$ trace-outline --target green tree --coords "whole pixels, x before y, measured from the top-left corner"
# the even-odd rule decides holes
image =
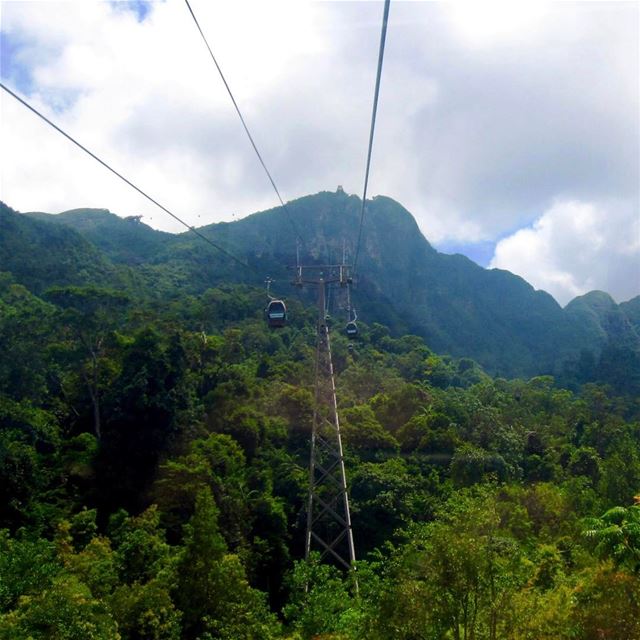
[[[54,306],[47,303],[33,295],[21,285],[14,284],[9,274],[0,272],[0,392],[17,401],[28,399],[36,403],[45,402],[49,391],[47,381],[50,364],[47,357],[47,344],[59,331],[56,321],[56,310]]]
[[[126,584],[143,583],[156,577],[168,568],[171,564],[171,550],[164,538],[164,532],[160,525],[160,514],[156,505],[153,505],[138,516],[128,517],[124,511],[120,511],[112,515],[109,525],[112,540],[115,546],[115,557],[114,561],[117,568],[120,581]]]
[[[322,637],[334,637],[329,634],[346,632],[344,622],[350,609],[354,606],[348,583],[343,577],[338,569],[328,564],[320,562],[318,554],[314,552],[308,561],[296,562],[289,578],[290,599],[283,612],[288,623],[305,640]]]
[[[99,441],[102,435],[101,398],[108,383],[105,376],[110,364],[106,356],[108,340],[112,331],[117,327],[118,316],[128,302],[126,295],[114,291],[91,286],[85,287],[70,286],[53,288],[47,291],[47,298],[64,310],[63,321],[71,339],[71,349],[69,365],[76,369],[84,382],[90,398],[93,409],[93,426],[96,437]]]
[[[12,538],[7,530],[0,530],[0,613],[5,613],[15,608],[21,597],[37,595],[42,589],[47,589],[63,567],[56,556],[55,545],[48,540],[40,539],[31,540],[23,536],[18,538]]]
[[[580,577],[580,581],[575,591],[575,605],[573,609],[573,618],[579,630],[576,636],[588,640],[635,640],[640,637],[640,578],[636,575],[614,570],[609,563],[587,569]]]
[[[121,370],[106,396],[107,404],[101,445],[96,461],[96,479],[101,500],[98,506],[112,512],[121,507],[136,513],[149,505],[142,497],[150,488],[155,477],[160,456],[185,432],[199,423],[194,411],[194,388],[183,359],[185,355],[180,335],[172,334],[167,337],[148,326],[138,332],[124,350]]]
[[[599,518],[587,519],[584,535],[595,543],[595,553],[599,556],[605,558],[611,558],[617,566],[627,568],[636,573],[640,573],[640,505],[635,505],[627,508],[620,506],[610,509]]]
[[[166,585],[164,580],[153,579],[143,584],[139,583],[120,585],[108,600],[112,614],[118,624],[118,629],[124,640],[180,640],[181,622],[181,614],[175,606],[170,596],[170,588]]]
[[[33,640],[120,640],[116,622],[111,616],[106,605],[93,597],[88,587],[73,576],[62,575],[53,580],[51,586],[36,595],[23,597],[14,611],[0,616],[0,639],[5,640],[22,640],[26,638]]]
[[[509,615],[512,599],[527,578],[528,568],[522,548],[502,526],[496,498],[491,490],[483,489],[474,493],[460,491],[453,494],[438,513],[438,518],[432,523],[411,527],[407,533],[408,541],[394,556],[388,566],[376,613],[369,623],[371,638],[397,639],[484,638],[495,640]]]
[[[194,515],[186,529],[184,552],[178,563],[175,599],[183,615],[183,633],[185,638],[196,638],[207,633],[213,638],[224,640],[266,640],[277,635],[278,628],[274,618],[268,611],[263,595],[250,587],[246,580],[245,573],[238,556],[227,553],[225,543],[218,529],[218,511],[209,489],[204,489],[197,495]]]

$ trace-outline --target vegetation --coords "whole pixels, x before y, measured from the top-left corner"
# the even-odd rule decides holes
[[[507,271],[483,269],[464,256],[440,254],[425,240],[411,214],[392,199],[380,195],[367,203],[367,235],[359,260],[359,281],[353,296],[361,316],[388,326],[394,336],[410,333],[421,336],[435,352],[473,358],[491,375],[528,378],[537,375],[554,375],[562,385],[575,391],[586,382],[611,385],[617,393],[640,395],[640,296],[619,306],[604,292],[593,292],[575,299],[563,310],[549,294],[535,290],[521,278]],[[49,286],[94,285],[135,291],[137,296],[175,299],[182,294],[202,295],[206,290],[230,283],[261,285],[266,274],[274,278],[280,291],[292,275],[285,267],[296,263],[295,240],[286,214],[279,208],[253,215],[232,223],[221,223],[202,227],[200,231],[256,268],[252,271],[238,267],[190,232],[174,235],[157,231],[136,220],[124,219],[104,210],[74,210],[57,215],[39,214],[17,215],[0,203],[0,264],[14,275],[17,281],[39,294]],[[353,253],[361,203],[357,196],[324,192],[289,202],[287,208],[304,233],[303,259],[322,263],[333,262],[346,251]],[[311,304],[313,296],[303,294],[302,300]]]
[[[0,275],[0,640],[108,640],[319,639],[331,640],[640,639],[640,397],[627,385],[615,387],[572,379],[571,390],[549,375],[509,379],[489,376],[473,359],[438,355],[422,336],[394,334],[380,322],[360,323],[360,334],[351,346],[336,321],[332,341],[358,560],[357,580],[315,556],[303,562],[308,452],[313,406],[314,315],[300,300],[290,299],[290,324],[280,331],[268,331],[263,318],[264,291],[246,284],[221,284],[199,292],[172,287],[168,270],[145,274],[127,265],[77,277],[77,263],[49,282],[25,256]],[[160,278],[165,296],[152,295],[147,278]]]

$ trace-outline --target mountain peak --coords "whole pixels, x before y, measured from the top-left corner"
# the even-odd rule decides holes
[[[566,305],[565,310],[570,311],[580,309],[589,309],[598,314],[602,314],[611,310],[617,308],[617,304],[609,294],[600,290],[594,290],[577,297],[572,300]]]

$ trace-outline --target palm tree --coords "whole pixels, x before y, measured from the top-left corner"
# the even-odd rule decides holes
[[[610,509],[599,518],[593,518],[586,521],[587,527],[582,534],[596,542],[595,553],[600,557],[607,557],[612,559],[617,567],[625,567],[636,573],[640,573],[640,504],[635,504],[627,508],[619,506]]]

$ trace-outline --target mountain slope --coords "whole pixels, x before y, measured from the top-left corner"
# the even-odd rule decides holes
[[[606,343],[640,351],[640,339],[634,327],[638,313],[632,301],[620,308],[606,294],[595,292],[577,299],[563,310],[547,292],[537,291],[521,278],[506,271],[483,269],[464,256],[440,254],[424,238],[411,214],[393,199],[379,196],[368,202],[353,297],[360,318],[368,323],[382,322],[398,333],[411,332],[423,336],[434,351],[472,357],[491,373],[507,376],[559,373],[567,360],[576,360],[585,349],[597,357]],[[275,294],[289,297],[301,295],[308,302],[313,301],[313,292],[299,292],[288,285],[291,275],[290,266],[296,264],[296,234],[288,214],[303,235],[299,253],[303,263],[336,263],[344,257],[351,263],[356,247],[361,200],[342,191],[318,193],[287,203],[288,215],[281,207],[251,215],[236,222],[212,224],[198,230],[252,266],[247,270],[223,256],[190,232],[175,235],[158,232],[136,221],[124,220],[104,210],[74,210],[55,216],[28,214],[40,221],[63,223],[104,251],[111,261],[132,265],[153,289],[167,292],[198,293],[221,282],[242,282],[259,286],[267,275],[276,278]]]
[[[565,309],[566,315],[574,319],[574,323],[583,325],[588,332],[591,345],[603,347],[605,343],[613,343],[620,347],[626,347],[634,349],[638,346],[639,335],[632,321],[634,308],[633,300],[619,305],[606,293],[601,291],[592,291],[571,301]],[[630,318],[625,309],[629,310]],[[640,300],[638,296],[635,300]]]
[[[640,337],[640,295],[620,304],[620,308],[636,331],[636,332]]]
[[[16,212],[0,201],[0,270],[12,272],[16,280],[38,294],[51,286],[80,285],[123,286],[123,279],[106,255],[75,230],[31,218]]]
[[[73,229],[98,248],[106,253],[114,263],[133,265],[154,261],[164,248],[176,238],[173,234],[157,231],[134,218],[122,218],[105,209],[74,209],[54,215],[35,211],[26,215],[32,218],[45,222],[52,222],[62,224]]]
[[[368,202],[354,298],[364,319],[385,322],[400,331],[409,331],[424,336],[434,350],[459,356],[465,355],[476,359],[491,372],[508,376],[552,372],[561,359],[579,351],[588,341],[588,332],[565,315],[553,298],[545,292],[535,290],[521,278],[505,271],[483,269],[464,256],[440,254],[424,238],[411,214],[392,199],[379,196]],[[290,213],[303,233],[307,259],[323,262],[340,260],[344,247],[351,258],[355,250],[361,199],[341,193],[324,192],[288,203]],[[245,255],[272,267],[271,273],[286,277],[278,265],[294,263],[294,235],[283,211],[276,209],[254,215],[232,224],[204,227],[207,233]]]

